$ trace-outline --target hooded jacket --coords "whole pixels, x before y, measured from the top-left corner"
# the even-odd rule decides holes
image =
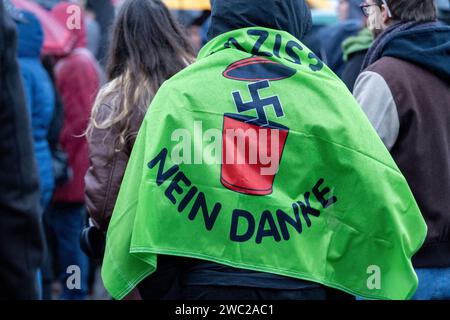
[[[39,21],[32,13],[24,12],[23,14],[26,22],[17,24],[18,30],[18,55],[28,109],[30,114],[33,133],[34,147],[35,156],[39,170],[39,174],[41,191],[41,204],[45,209],[51,198],[54,187],[54,181],[52,165],[52,158],[47,138],[49,128],[52,118],[54,107],[54,91],[52,83],[40,60],[41,51],[43,43],[43,31]]]
[[[82,14],[80,28],[71,29],[75,39],[74,46],[72,50],[67,56],[61,57],[55,67],[55,80],[57,88],[61,97],[64,109],[64,123],[61,134],[61,145],[63,149],[69,157],[69,165],[72,170],[73,175],[71,180],[67,183],[57,188],[54,198],[55,202],[84,203],[84,176],[89,166],[88,153],[88,146],[86,138],[84,134],[86,130],[95,98],[100,86],[100,68],[95,59],[86,47],[87,43],[86,29]],[[68,18],[67,7],[71,5],[70,3],[61,3],[53,8],[52,13],[59,22],[65,23]]]
[[[1,110],[0,125],[0,300],[23,299],[37,299],[36,280],[36,272],[42,262],[44,247],[41,218],[39,207],[39,193],[38,176],[33,151],[31,128],[17,62],[16,39],[15,24],[5,11],[3,1],[0,1],[0,106]]]
[[[450,28],[436,22],[414,26],[395,32],[394,28],[402,28],[402,26],[394,26],[385,31],[385,36],[377,40],[369,51],[367,57],[369,65],[358,78],[355,87],[354,94],[408,181],[428,226],[428,234],[425,244],[416,256],[414,261],[416,267],[450,267],[450,100]]]

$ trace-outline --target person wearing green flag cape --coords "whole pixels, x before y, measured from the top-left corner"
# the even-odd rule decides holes
[[[105,287],[114,298],[120,299],[158,271],[160,257],[175,257],[182,260],[179,271],[180,297],[190,299],[327,299],[330,293],[342,292],[370,299],[409,299],[419,284],[410,260],[425,240],[427,229],[419,209],[406,181],[363,112],[343,83],[300,40],[310,27],[311,13],[303,0],[214,0],[212,4],[212,18],[208,43],[200,51],[197,61],[164,83],[151,103],[137,137],[124,177],[109,227],[102,271]]]

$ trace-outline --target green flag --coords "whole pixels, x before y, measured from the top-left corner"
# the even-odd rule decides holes
[[[125,174],[108,232],[102,275],[105,286],[113,298],[120,299],[157,268],[156,258],[158,254],[198,258],[234,267],[277,274],[316,282],[370,299],[406,299],[411,297],[417,288],[418,281],[410,259],[421,246],[426,236],[426,225],[405,179],[355,100],[342,82],[304,45],[288,33],[264,28],[246,28],[223,34],[209,42],[199,54],[198,61],[172,78],[162,86],[151,104],[139,133]]]

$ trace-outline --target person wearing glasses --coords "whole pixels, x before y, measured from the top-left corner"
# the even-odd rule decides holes
[[[355,84],[354,95],[371,122],[407,180],[428,226],[428,234],[424,245],[412,259],[419,278],[419,288],[413,298],[418,299],[450,299],[450,293],[450,119],[450,27],[438,22],[434,0],[368,0],[360,6],[368,20],[368,26],[376,38],[365,58],[361,73]]]

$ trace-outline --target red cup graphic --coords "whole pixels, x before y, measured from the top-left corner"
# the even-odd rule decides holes
[[[271,194],[273,191],[273,183],[279,166],[283,151],[289,132],[289,128],[273,122],[266,124],[261,123],[255,118],[247,116],[235,114],[225,114],[223,128],[221,183],[227,188],[233,191],[250,195],[257,195],[262,196]]]

